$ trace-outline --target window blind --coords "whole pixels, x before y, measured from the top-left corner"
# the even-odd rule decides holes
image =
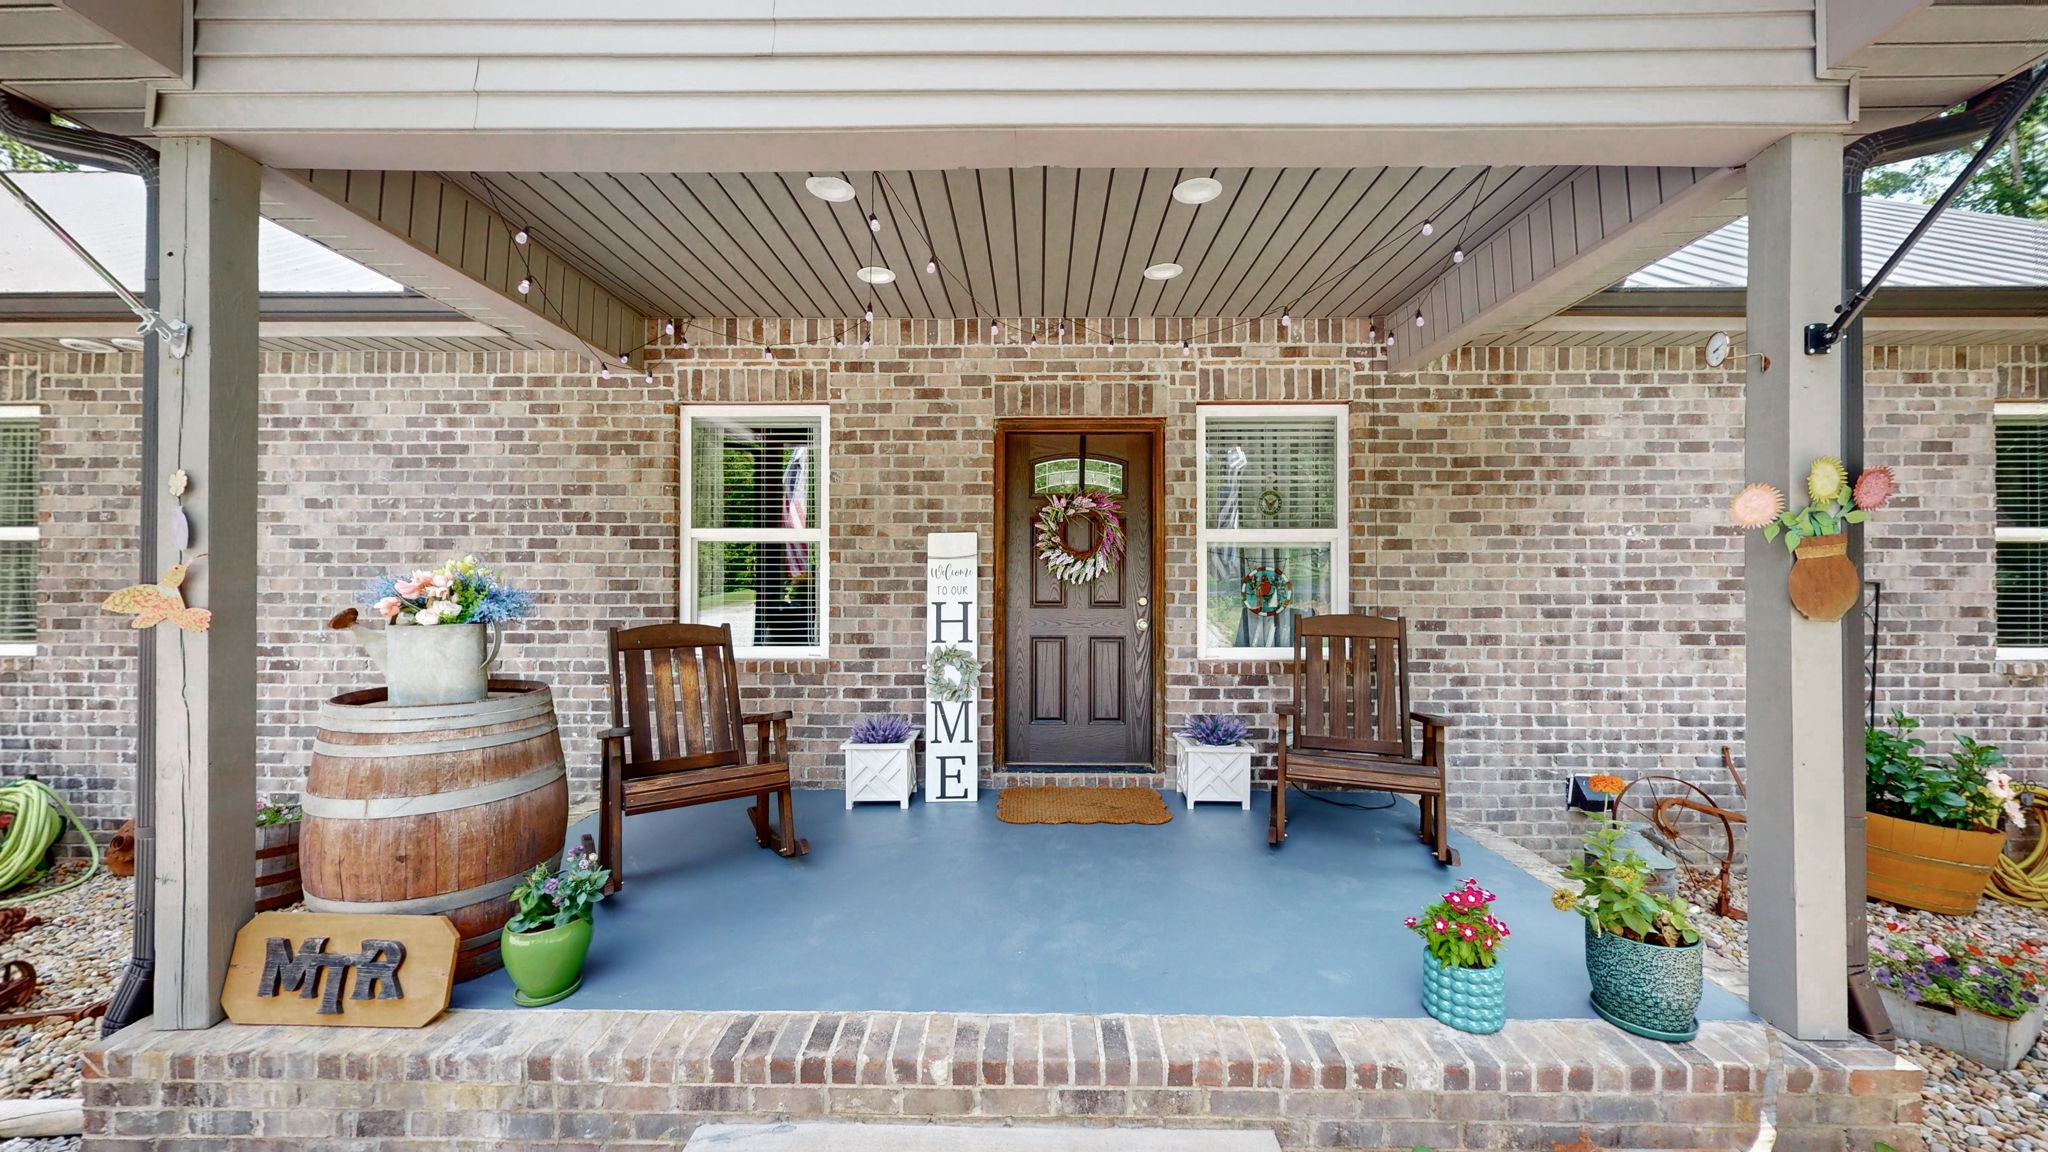
[[[825,472],[823,424],[820,414],[762,410],[684,413],[690,454],[688,491],[684,495],[688,539],[685,558],[691,592],[689,618],[701,623],[730,625],[741,650],[815,650],[823,645],[824,566],[828,550],[820,504]]]
[[[37,532],[37,452],[39,421],[36,417],[0,416],[0,645],[33,644],[36,638]]]
[[[32,418],[0,417],[0,528],[33,528],[36,524],[38,419]]]
[[[1213,529],[1329,529],[1338,523],[1337,421],[1327,416],[1212,417],[1206,421],[1204,455],[1206,527]]]
[[[1999,414],[1996,426],[1997,569],[1995,582],[1998,643],[2001,648],[2048,649],[2048,414]]]
[[[692,425],[692,528],[802,528],[815,524],[819,430],[816,422],[784,423],[751,420],[744,423],[703,421]]]

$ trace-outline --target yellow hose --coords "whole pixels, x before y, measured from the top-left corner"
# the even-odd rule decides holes
[[[2048,828],[2043,828],[2033,848],[2020,860],[2002,854],[1995,864],[1993,876],[1987,892],[1995,899],[2008,903],[2038,909],[2048,909]],[[2032,785],[2018,785],[2019,792],[2032,794],[2034,819],[2041,820],[2044,812],[2048,812],[2048,787]]]

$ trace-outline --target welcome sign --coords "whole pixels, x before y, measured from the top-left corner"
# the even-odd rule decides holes
[[[926,639],[928,654],[948,646],[962,648],[978,658],[978,534],[970,533],[935,533],[928,536]],[[974,802],[978,800],[979,756],[978,684],[965,700],[945,701],[928,698],[925,731],[925,802]]]

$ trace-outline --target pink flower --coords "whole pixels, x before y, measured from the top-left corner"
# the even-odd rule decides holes
[[[382,614],[388,620],[395,619],[402,609],[402,603],[396,596],[380,599],[375,606],[375,610]]]
[[[1463,938],[1467,940],[1473,939],[1476,935],[1475,930],[1471,925],[1463,925],[1460,929],[1460,933]]]
[[[1897,491],[1896,480],[1890,467],[1878,466],[1866,470],[1856,481],[1853,491],[1853,502],[1859,510],[1870,511],[1881,508]]]
[[[1448,931],[1450,925],[1442,918],[1437,918],[1434,922],[1433,927],[1435,931],[1440,933]]]
[[[432,584],[434,574],[424,570],[419,570],[412,573],[409,578],[394,581],[394,588],[398,595],[407,599],[418,599],[424,590]]]
[[[1420,921],[1415,917],[1407,917],[1404,922],[1405,926],[1412,929],[1416,927]]]

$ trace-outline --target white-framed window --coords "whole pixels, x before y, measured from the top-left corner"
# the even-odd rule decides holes
[[[0,656],[34,655],[36,649],[37,627],[36,615],[39,529],[37,515],[38,489],[37,466],[41,413],[38,407],[0,405]]]
[[[1342,405],[1204,405],[1197,408],[1198,468],[1199,655],[1206,658],[1285,657],[1292,653],[1296,619],[1347,610],[1347,408]]]
[[[2009,403],[1995,408],[1996,466],[1996,606],[1998,655],[2005,659],[2048,660],[2048,403]]]
[[[764,405],[756,406],[684,406],[681,419],[681,617],[686,621],[732,625],[737,656],[751,658],[823,657],[827,653],[829,412],[825,406]]]

